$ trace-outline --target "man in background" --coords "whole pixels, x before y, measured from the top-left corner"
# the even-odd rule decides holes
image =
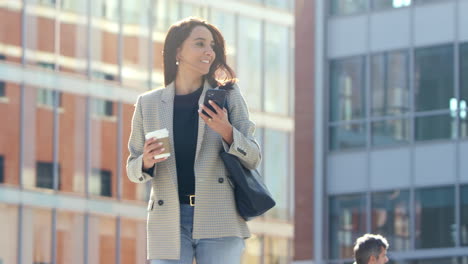
[[[384,264],[388,262],[387,251],[389,245],[386,239],[380,235],[366,234],[357,239],[355,244],[354,251],[354,256],[355,262],[352,264]]]

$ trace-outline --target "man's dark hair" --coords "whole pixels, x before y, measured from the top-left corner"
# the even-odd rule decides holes
[[[379,255],[383,249],[388,249],[389,245],[386,239],[382,235],[365,234],[357,239],[355,244],[354,251],[355,264],[367,264],[371,256],[379,257]]]

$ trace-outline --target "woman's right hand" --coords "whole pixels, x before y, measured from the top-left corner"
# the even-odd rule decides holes
[[[163,161],[167,159],[167,157],[162,158],[158,159],[154,159],[154,156],[160,154],[165,150],[163,146],[163,143],[159,141],[155,138],[151,138],[147,140],[146,140],[144,145],[143,158],[143,170],[147,170],[153,167],[155,163],[157,163]]]

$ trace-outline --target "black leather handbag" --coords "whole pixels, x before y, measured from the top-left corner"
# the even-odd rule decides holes
[[[221,157],[227,169],[230,174],[229,177],[234,186],[234,192],[236,205],[239,215],[247,221],[253,218],[261,215],[276,205],[272,196],[263,182],[258,170],[250,170],[244,167],[236,156],[223,151],[221,153]]]

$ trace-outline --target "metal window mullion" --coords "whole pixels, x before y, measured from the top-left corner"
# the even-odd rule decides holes
[[[24,206],[23,204],[19,204],[18,207],[18,212],[17,233],[18,240],[17,243],[17,260],[18,264],[23,264],[22,255],[23,247],[22,242],[23,244],[23,214]]]
[[[156,4],[155,1],[147,1],[149,2],[148,15],[148,41],[147,39],[148,45],[148,55],[149,59],[147,65],[149,77],[148,75],[148,90],[151,90],[153,87],[153,70],[154,64],[153,37],[153,33],[155,26],[155,19],[153,19],[153,13],[155,13]]]
[[[460,166],[461,162],[461,155],[460,146],[461,142],[460,123],[460,116],[459,103],[461,98],[460,85],[460,50],[459,27],[458,21],[459,19],[459,14],[458,10],[460,5],[459,1],[456,1],[454,7],[455,16],[454,17],[455,32],[454,53],[454,86],[455,98],[457,99],[456,124],[456,131],[455,158],[455,188],[454,192],[455,198],[454,210],[455,224],[455,231],[454,229],[455,237],[455,247],[461,247],[461,179],[461,170]]]
[[[89,231],[88,233],[89,227],[89,212],[87,212],[83,214],[84,220],[84,225],[83,229],[84,233],[83,240],[83,256],[84,264],[88,264],[89,260],[89,252],[88,248],[89,242]]]
[[[56,230],[57,226],[57,210],[56,208],[52,208],[51,221],[51,264],[53,264],[57,263],[57,234]]]
[[[121,250],[121,238],[120,240],[121,234],[121,216],[117,216],[116,219],[116,249],[115,254],[116,260],[116,264],[121,264],[120,254]]]
[[[415,182],[415,144],[415,115],[416,103],[414,91],[415,61],[415,50],[414,45],[415,41],[414,39],[415,29],[414,31],[415,23],[415,15],[414,6],[410,4],[410,28],[409,32],[410,36],[409,61],[408,82],[409,87],[410,113],[410,128],[409,126],[410,134],[409,142],[410,152],[410,182],[409,213],[410,217],[409,230],[410,238],[409,236],[410,244],[409,250],[414,250],[416,247],[415,226],[416,222],[416,215]]]
[[[265,102],[266,98],[265,99],[266,91],[265,93],[266,76],[265,72],[266,68],[265,56],[266,52],[266,46],[267,48],[266,41],[266,22],[262,19],[260,25],[260,39],[259,44],[260,42],[262,49],[261,47],[260,58],[261,56],[260,63],[260,72],[262,76],[261,75],[260,82],[260,99],[261,97],[260,105],[260,109],[262,112],[266,112],[265,106]]]
[[[123,82],[123,78],[122,74],[123,70],[123,64],[122,66],[123,60],[124,45],[123,38],[123,6],[122,2],[125,0],[118,0],[118,47],[117,52],[118,52],[117,56],[118,60],[118,74],[117,81],[121,86]]]
[[[123,159],[123,145],[122,141],[123,137],[123,104],[124,103],[121,102],[117,103],[117,140],[116,144],[117,148],[117,163],[116,161],[117,166],[116,170],[117,174],[117,196],[117,200],[121,200],[122,199],[123,183],[123,172],[121,164],[121,162]]]

